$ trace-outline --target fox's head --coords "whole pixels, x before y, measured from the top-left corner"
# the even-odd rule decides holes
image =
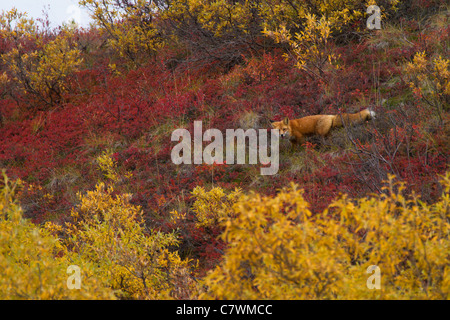
[[[289,128],[289,119],[287,118],[283,119],[285,120],[279,121],[271,121],[272,126],[274,129],[278,129],[281,137],[284,138],[288,138],[290,137]]]

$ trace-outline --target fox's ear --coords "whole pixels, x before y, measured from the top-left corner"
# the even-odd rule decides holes
[[[284,117],[283,124],[288,125],[289,121],[290,120],[286,117],[285,119]]]
[[[275,128],[276,128],[276,123],[275,125],[276,121],[272,120],[269,120],[272,127]]]

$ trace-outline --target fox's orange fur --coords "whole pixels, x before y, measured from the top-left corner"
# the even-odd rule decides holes
[[[298,119],[294,119],[290,120],[286,117],[284,120],[272,123],[273,128],[278,129],[280,132],[281,137],[290,139],[293,144],[303,143],[305,137],[316,134],[324,137],[329,134],[332,128],[341,127],[343,126],[359,124],[372,119],[375,117],[375,112],[368,109],[366,109],[354,114],[324,115],[316,115],[308,116]]]

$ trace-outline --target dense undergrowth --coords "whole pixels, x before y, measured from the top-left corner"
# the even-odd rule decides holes
[[[1,186],[0,229],[2,278],[0,283],[2,298],[133,298],[137,299],[256,298],[418,298],[447,299],[450,285],[449,250],[448,164],[450,127],[449,8],[444,1],[331,1],[318,2],[274,1],[246,2],[153,1],[151,9],[146,1],[79,1],[93,12],[97,25],[85,30],[71,24],[50,30],[46,21],[35,21],[16,11],[3,12],[0,18],[0,165],[7,177]],[[369,107],[377,112],[376,119],[361,126],[336,129],[325,139],[310,137],[302,147],[292,150],[286,140],[280,142],[280,167],[277,175],[261,176],[259,164],[174,165],[171,160],[171,133],[180,127],[193,131],[193,121],[202,119],[204,128],[270,129],[270,120],[357,111]],[[366,6],[377,3],[383,11],[381,30],[366,30]],[[84,274],[81,291],[66,289],[67,266],[78,265]],[[382,291],[367,290],[365,269],[378,264],[382,275]]]

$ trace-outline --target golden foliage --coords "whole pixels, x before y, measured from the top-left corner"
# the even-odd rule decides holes
[[[229,299],[393,299],[448,299],[450,284],[449,224],[450,214],[450,172],[443,178],[444,192],[439,202],[431,205],[422,202],[414,194],[409,200],[401,194],[405,187],[402,183],[395,184],[391,176],[385,194],[378,195],[353,201],[344,196],[334,202],[323,213],[312,216],[300,190],[294,184],[283,190],[275,197],[263,196],[256,193],[244,195],[233,205],[234,217],[222,222],[225,227],[223,237],[229,244],[222,263],[205,278],[204,282],[208,289],[200,298]],[[371,290],[366,285],[370,275],[365,272],[373,264],[381,269],[381,290]]]
[[[78,252],[80,258],[93,263],[98,266],[95,271],[98,278],[102,280],[104,285],[112,288],[118,297],[140,299],[187,298],[190,293],[188,289],[193,287],[193,282],[190,277],[188,267],[189,261],[181,259],[176,251],[170,250],[178,245],[178,240],[175,233],[166,234],[158,231],[146,230],[140,208],[129,203],[131,195],[127,194],[114,195],[113,187],[106,188],[104,184],[100,182],[94,191],[88,191],[86,195],[79,195],[80,205],[72,211],[71,216],[74,221],[66,225],[66,232],[69,236],[65,241],[65,245],[72,249],[66,253],[71,256],[72,252]]]
[[[22,217],[22,210],[14,199],[14,190],[21,181],[11,184],[5,176],[4,187],[0,189],[0,265],[2,272],[0,279],[0,298],[49,299],[108,299],[123,298],[144,299],[191,298],[197,294],[197,288],[189,268],[190,261],[181,259],[175,249],[179,243],[176,233],[165,233],[155,230],[148,230],[144,223],[141,209],[129,203],[131,194],[115,194],[112,186],[106,187],[104,183],[99,183],[95,189],[84,194],[78,194],[80,204],[71,210],[70,221],[63,225],[47,222],[44,227],[37,226]],[[74,265],[81,269],[81,289],[68,289],[68,267]],[[107,166],[111,163],[106,160]]]
[[[436,57],[427,59],[425,51],[421,52],[417,52],[413,58],[413,61],[406,64],[405,71],[410,80],[409,85],[413,92],[435,109],[440,117],[443,110],[447,111],[450,101],[450,60],[444,58],[440,55]]]
[[[310,50],[315,51],[322,48],[322,42],[328,38],[327,32],[342,33],[353,31],[361,31],[355,25],[363,19],[366,14],[364,9],[373,4],[379,5],[384,16],[396,10],[399,0],[324,0],[313,0],[309,1],[291,0],[234,1],[224,0],[205,1],[195,0],[153,1],[137,0],[133,1],[115,0],[80,0],[79,4],[90,9],[93,18],[104,33],[108,35],[110,45],[122,55],[137,63],[142,53],[152,54],[167,43],[176,43],[177,47],[196,48],[207,51],[212,56],[218,48],[225,49],[228,42],[230,46],[261,46],[263,29],[268,36],[270,30],[281,35],[285,31],[292,34],[291,45],[297,43],[303,48],[299,57],[299,66],[305,68],[304,60],[316,56],[317,52],[304,53],[311,43],[317,47]],[[327,53],[319,53],[325,56],[325,61],[334,58]],[[316,38],[321,39],[318,44],[313,43]]]
[[[81,288],[70,290],[67,285],[68,274],[66,269],[74,263],[66,256],[60,254],[64,249],[59,240],[44,228],[40,228],[22,217],[22,210],[14,198],[16,188],[21,185],[17,182],[13,183],[4,175],[4,184],[0,191],[0,269],[2,270],[0,278],[0,299],[114,299],[113,293],[109,288],[102,286],[101,282],[93,275],[93,264],[80,260],[74,252],[73,257],[77,259],[80,267],[83,271],[82,275]]]
[[[116,167],[117,167],[116,161],[113,159],[112,154],[111,152],[104,151],[101,155],[96,158],[98,164],[100,169],[104,175],[105,179],[112,180],[112,182],[116,182],[118,179],[118,175]]]
[[[326,64],[334,65],[334,67],[339,67],[337,63],[338,56],[333,53],[333,49],[329,41],[332,35],[343,32],[350,24],[362,19],[366,13],[360,9],[372,5],[379,5],[384,16],[391,12],[396,10],[397,6],[400,1],[393,1],[389,2],[381,1],[348,0],[348,1],[327,0],[325,1],[311,1],[299,3],[295,2],[295,16],[293,12],[288,19],[281,19],[282,23],[274,26],[269,24],[265,24],[263,33],[272,38],[278,43],[284,43],[288,44],[289,50],[285,57],[292,57],[295,61],[296,67],[306,71],[313,77],[319,77],[324,79],[324,73]],[[279,6],[290,6],[291,1]],[[297,33],[291,30],[299,30]]]
[[[232,214],[232,205],[236,202],[240,195],[241,191],[237,189],[227,195],[222,188],[217,187],[213,188],[209,191],[207,191],[202,187],[197,186],[192,192],[192,194],[196,199],[192,207],[192,211],[195,213],[197,220],[196,227],[205,227],[217,225],[222,219],[230,217]]]
[[[233,2],[225,0],[208,1],[190,0],[178,0],[172,2],[169,8],[163,13],[163,17],[175,21],[179,21],[191,17],[195,17],[196,22],[206,30],[210,32],[216,37],[220,37],[227,33],[237,31],[244,32],[248,32],[251,21],[250,17],[259,4],[248,1],[235,1]]]
[[[0,265],[2,272],[0,279],[0,296],[4,298],[49,299],[87,299],[132,298],[136,299],[197,298],[198,291],[202,291],[200,298],[229,299],[448,299],[450,286],[450,255],[449,251],[450,213],[450,171],[442,179],[443,192],[440,200],[433,204],[424,203],[413,193],[409,198],[404,195],[406,186],[402,183],[395,183],[392,175],[383,193],[353,201],[344,195],[337,199],[322,213],[312,215],[300,189],[293,184],[273,196],[264,196],[257,193],[241,194],[238,190],[228,194],[218,187],[206,192],[203,188],[196,188],[192,194],[197,198],[191,209],[197,214],[198,226],[210,226],[217,223],[224,228],[223,239],[229,244],[221,263],[204,278],[200,289],[190,274],[189,261],[181,259],[175,249],[178,245],[177,234],[145,229],[141,208],[129,203],[131,195],[115,193],[112,186],[107,187],[101,182],[94,190],[79,195],[80,203],[71,213],[71,220],[62,226],[48,222],[43,229],[22,218],[20,207],[14,199],[15,190],[20,187],[21,181],[11,183],[4,175],[4,185],[0,190]],[[67,285],[67,268],[71,265],[80,266],[82,272],[81,290],[68,290]],[[370,274],[366,272],[371,265],[380,269],[381,289],[368,289]]]
[[[71,31],[66,29],[48,41],[43,39],[40,35],[38,28],[32,18],[27,18],[26,14],[18,12],[16,8],[7,12],[3,12],[0,16],[0,24],[1,34],[14,45],[8,52],[1,54],[2,61],[7,65],[12,78],[19,86],[23,92],[32,94],[40,102],[52,106],[63,99],[63,94],[66,90],[66,78],[78,69],[82,62],[80,55],[80,51],[77,49],[76,44],[71,41]],[[33,48],[27,48],[32,45],[26,41],[33,41]]]
[[[153,21],[157,7],[154,1],[136,0],[131,3],[122,1],[106,0],[80,0],[79,4],[89,9],[95,22],[100,26],[102,31],[109,36],[108,42],[110,46],[116,50],[120,56],[128,58],[133,63],[139,63],[140,53],[149,54],[153,54],[164,44]]]
[[[235,1],[219,0],[213,1],[185,0],[171,1],[167,9],[163,11],[163,17],[180,21],[183,17],[195,17],[198,24],[218,37],[233,30],[238,30],[246,33],[251,32],[255,22],[259,24],[260,29],[274,30],[284,24],[287,29],[297,28],[308,16],[315,15],[319,17],[326,17],[333,30],[338,31],[364,16],[363,8],[376,3],[386,12],[395,10],[400,1],[346,0],[319,0],[305,1],[265,0],[256,2],[252,1]]]
[[[324,17],[319,19],[314,15],[307,14],[304,30],[299,32],[292,36],[290,31],[284,26],[275,31],[264,30],[265,34],[274,38],[276,42],[280,43],[284,42],[288,44],[290,48],[289,54],[285,54],[286,58],[292,57],[295,59],[297,68],[307,71],[310,75],[323,78],[324,73],[324,66],[327,62],[331,63],[335,63],[337,58],[333,53],[328,41],[331,34],[331,22]]]

